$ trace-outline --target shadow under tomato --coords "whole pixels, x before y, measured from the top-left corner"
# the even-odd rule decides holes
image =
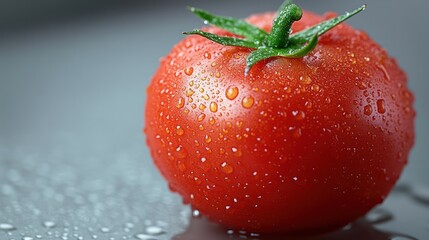
[[[386,212],[381,212],[380,216],[372,219],[367,217],[359,220],[335,232],[316,236],[296,236],[274,235],[264,235],[234,232],[229,233],[216,224],[210,222],[202,217],[197,218],[191,217],[190,223],[186,231],[173,237],[172,240],[239,240],[243,239],[262,240],[363,240],[361,239],[370,240],[389,240],[397,238],[402,239],[416,240],[416,238],[398,233],[381,231],[375,228],[375,225],[384,222],[389,221],[394,218]]]

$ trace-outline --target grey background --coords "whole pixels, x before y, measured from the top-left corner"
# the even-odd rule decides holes
[[[169,193],[165,183],[153,167],[142,133],[145,90],[159,63],[159,58],[167,54],[174,44],[183,38],[180,32],[201,26],[201,21],[185,10],[188,5],[197,6],[222,15],[245,17],[252,13],[274,10],[281,4],[281,0],[258,1],[254,0],[238,1],[106,1],[102,4],[85,1],[62,2],[61,1],[0,1],[0,223],[11,223],[17,230],[10,232],[0,231],[0,239],[20,239],[26,236],[41,236],[45,239],[56,239],[67,233],[71,240],[80,237],[106,239],[132,238],[136,234],[145,232],[149,226],[157,226],[166,231],[158,239],[168,239],[188,227],[189,209],[181,204],[179,197]],[[415,94],[416,124],[416,142],[407,167],[401,179],[404,184],[427,186],[429,182],[428,168],[429,116],[429,84],[427,64],[429,34],[428,30],[429,17],[426,13],[429,2],[421,0],[403,1],[367,0],[368,10],[348,21],[354,27],[364,29],[396,58],[409,75],[409,86]],[[304,8],[319,13],[331,10],[340,13],[357,8],[364,2],[324,0],[320,1],[295,1]],[[429,219],[419,221],[423,226],[406,226],[409,219],[405,216],[385,226],[411,234],[429,236]],[[409,211],[400,214],[418,219],[422,212],[410,205]],[[385,205],[393,211],[401,200],[393,199]],[[51,229],[43,227],[43,221],[54,221],[58,227]],[[110,231],[99,231],[104,227]]]

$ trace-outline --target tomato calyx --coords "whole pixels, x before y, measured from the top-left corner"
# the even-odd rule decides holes
[[[274,20],[272,29],[270,34],[263,30],[242,20],[229,17],[218,16],[197,8],[191,7],[188,9],[207,23],[223,29],[241,37],[242,38],[221,36],[197,29],[182,33],[188,35],[199,35],[220,44],[227,46],[235,46],[256,49],[248,55],[246,62],[245,75],[248,73],[253,65],[262,60],[273,57],[298,58],[304,57],[312,51],[316,46],[318,42],[318,37],[322,35],[331,29],[365,9],[367,5],[364,5],[352,12],[348,12],[339,16],[320,23],[314,26],[297,33],[291,34],[291,27],[294,21],[300,20],[302,16],[302,9],[288,0],[286,0],[281,6],[278,11],[278,15]]]

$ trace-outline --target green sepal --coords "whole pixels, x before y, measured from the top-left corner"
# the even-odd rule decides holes
[[[182,33],[186,35],[190,35],[194,34],[202,36],[217,43],[227,46],[235,46],[251,48],[257,48],[261,45],[256,44],[255,42],[247,41],[248,40],[238,38],[230,37],[219,36],[214,34],[195,29],[195,30],[188,32],[187,32]]]
[[[292,23],[300,19],[303,11],[290,0],[285,0],[277,12],[278,14],[274,21],[272,30],[269,34],[263,30],[244,21],[228,17],[220,17],[196,8],[188,8],[194,13],[205,21],[205,22],[226,30],[236,35],[242,36],[243,38],[220,36],[199,30],[188,31],[183,34],[194,34],[202,36],[220,44],[228,46],[234,46],[251,48],[256,50],[250,53],[248,57],[245,72],[247,74],[253,65],[262,60],[273,57],[300,58],[310,53],[316,46],[318,41],[318,37],[325,33],[334,27],[360,12],[366,9],[366,4],[352,12],[333,18],[297,33],[290,35]]]
[[[248,56],[246,61],[246,65],[245,74],[247,75],[253,65],[262,60],[273,57],[297,58],[300,58],[305,56],[310,52],[317,46],[318,40],[318,36],[319,35],[315,34],[306,45],[289,45],[288,48],[273,48],[267,47],[259,48],[256,50],[251,52]]]
[[[210,24],[216,26],[220,28],[228,31],[237,35],[243,36],[249,40],[262,42],[266,37],[268,33],[261,29],[242,20],[229,17],[217,16],[203,10],[192,7],[187,8],[196,15]]]
[[[319,36],[323,35],[325,33],[339,24],[345,21],[360,12],[366,9],[366,5],[363,5],[363,6],[350,13],[347,13],[331,19],[323,22],[304,30],[290,36],[290,41],[295,44],[302,44],[308,41],[308,39],[312,36],[316,34]]]

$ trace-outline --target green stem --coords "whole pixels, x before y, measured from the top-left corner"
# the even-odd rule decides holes
[[[292,4],[288,4],[290,5],[286,5],[284,9],[280,11],[278,15],[274,21],[273,26],[271,32],[266,41],[266,45],[270,47],[279,48],[283,48],[287,46],[289,36],[291,31],[291,27],[294,21],[300,20],[302,16],[302,9],[297,6],[298,5]]]
[[[365,9],[366,4],[352,12],[327,20],[307,29],[291,35],[291,27],[294,21],[300,20],[302,16],[302,9],[296,5],[292,4],[291,0],[286,0],[282,5],[278,11],[278,15],[274,20],[272,29],[270,34],[261,29],[242,20],[226,17],[220,17],[196,8],[188,8],[195,14],[208,23],[224,29],[236,35],[233,37],[220,36],[199,30],[195,30],[188,32],[184,32],[184,34],[190,34],[199,35],[206,38],[223,45],[230,46],[235,46],[256,49],[248,55],[244,74],[248,73],[253,65],[262,60],[274,57],[297,58],[303,57],[310,53],[316,46],[318,41],[318,37],[325,33],[334,27]]]

